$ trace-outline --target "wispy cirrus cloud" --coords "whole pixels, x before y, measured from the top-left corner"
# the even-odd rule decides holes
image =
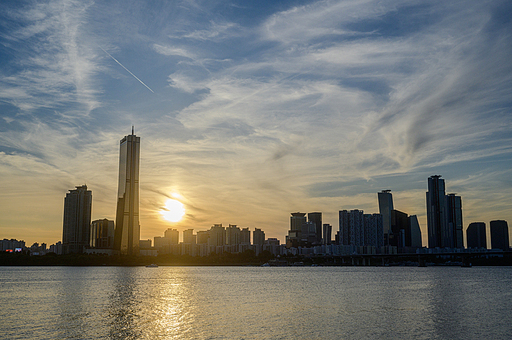
[[[17,107],[23,112],[32,111],[39,108],[54,108],[60,105],[78,104],[84,107],[82,112],[86,114],[101,104],[96,98],[99,91],[93,76],[99,69],[94,60],[96,56],[94,49],[90,48],[90,39],[82,26],[88,21],[87,11],[93,2],[71,1],[63,0],[44,3],[36,3],[8,11],[6,15],[18,23],[8,32],[3,32],[2,37],[5,44],[18,58],[7,61],[12,65],[12,69],[3,77],[0,86],[0,97],[6,102]]]

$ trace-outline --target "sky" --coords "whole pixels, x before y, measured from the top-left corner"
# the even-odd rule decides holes
[[[140,208],[141,240],[161,236],[167,228],[205,230],[217,223],[264,229],[266,236],[285,240],[291,212],[323,212],[323,221],[338,230],[338,210],[362,209],[367,213],[378,213],[377,191],[392,189],[395,209],[418,216],[425,246],[427,235],[425,194],[429,175],[443,175],[448,192],[462,196],[464,229],[471,223],[502,219],[512,222],[512,7],[511,1],[387,1],[383,0],[315,1],[185,1],[49,1],[2,1],[0,5],[0,237],[51,244],[61,240],[64,198],[68,191],[85,183],[92,192],[92,219],[115,219],[118,173],[119,141],[133,129],[141,139],[140,178]],[[186,215],[178,222],[165,221],[162,214],[169,197],[183,203]]]

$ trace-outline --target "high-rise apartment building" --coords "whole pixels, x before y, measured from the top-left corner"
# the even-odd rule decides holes
[[[196,235],[193,234],[193,229],[188,229],[184,231],[183,232],[183,243],[188,244],[196,244]]]
[[[265,240],[265,232],[258,228],[254,228],[256,229],[253,232],[253,244],[256,245],[262,246],[264,244]]]
[[[482,248],[487,249],[486,236],[486,226],[484,222],[474,222],[470,223],[466,231],[467,248]]]
[[[172,244],[176,245],[179,244],[179,232],[177,229],[169,228],[164,232],[164,238],[169,239],[169,244],[174,245]]]
[[[226,243],[226,232],[224,227],[222,227],[222,224],[215,224],[210,228],[209,233],[208,245],[218,247],[220,246],[224,246]]]
[[[84,251],[84,247],[89,246],[90,236],[91,215],[92,205],[92,192],[88,190],[86,185],[81,186],[77,186],[75,190],[71,190],[66,195],[64,203],[64,210],[63,233],[62,241],[64,253],[81,253]]]
[[[388,236],[391,232],[391,220],[392,216],[391,215],[394,208],[393,205],[393,201],[392,194],[389,192],[392,190],[384,190],[378,193],[379,212],[382,216],[383,222],[383,234],[386,241],[386,245],[390,244],[387,240],[388,240]]]
[[[251,234],[249,228],[243,228],[240,233],[240,243],[244,245],[250,245],[251,243]]]
[[[508,225],[506,221],[502,220],[496,220],[490,221],[490,225],[491,247],[492,249],[496,249],[509,250],[510,245],[509,242],[509,238]]]
[[[429,248],[442,247],[451,247],[450,237],[450,233],[448,232],[446,207],[445,183],[439,174],[428,178],[428,190],[426,194],[427,212],[428,244]]]
[[[345,210],[339,211],[339,241],[341,245],[363,246],[364,240],[364,227],[363,211],[355,209],[350,211]]]
[[[356,209],[351,211],[343,210],[339,211],[339,230],[337,239],[339,244],[345,246],[353,246],[357,247],[366,246],[374,247],[378,250],[383,244],[383,237],[382,226],[383,222],[382,215],[378,214],[366,214],[361,210]]]
[[[114,249],[125,255],[139,255],[140,224],[139,223],[139,170],[140,148],[140,138],[135,135],[132,127],[132,134],[124,137],[120,142],[119,173],[118,195],[114,244]]]
[[[239,245],[241,242],[240,237],[241,239],[241,232],[240,228],[236,225],[232,225],[230,224],[226,229],[226,244],[229,245]]]
[[[461,197],[454,194],[449,194],[446,196],[447,212],[447,226],[449,234],[450,242],[450,247],[455,248],[463,248],[463,231],[462,208],[462,204]]]

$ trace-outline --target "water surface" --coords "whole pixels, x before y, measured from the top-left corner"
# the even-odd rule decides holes
[[[269,267],[160,267],[156,268],[134,267],[0,267],[0,299],[3,307],[0,311],[0,334],[9,339],[290,339],[512,339],[512,267],[435,267]]]

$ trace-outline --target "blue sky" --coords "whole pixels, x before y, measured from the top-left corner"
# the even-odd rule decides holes
[[[363,209],[369,213],[378,212],[376,192],[391,188],[397,209],[418,216],[426,238],[425,197],[428,176],[442,174],[448,191],[462,195],[465,228],[471,222],[504,219],[512,223],[512,3],[505,1],[128,1],[2,1],[0,9],[0,237],[24,239],[27,243],[40,242],[53,243],[61,239],[63,202],[67,190],[86,183],[93,193],[93,219],[115,218],[119,141],[134,126],[141,140],[141,239],[161,236],[166,228],[205,230],[216,222],[263,229],[268,236],[284,240],[291,212],[323,211],[325,221],[338,230],[337,213],[340,209]],[[164,221],[160,213],[167,199],[174,195],[185,205],[186,217],[176,224]]]

